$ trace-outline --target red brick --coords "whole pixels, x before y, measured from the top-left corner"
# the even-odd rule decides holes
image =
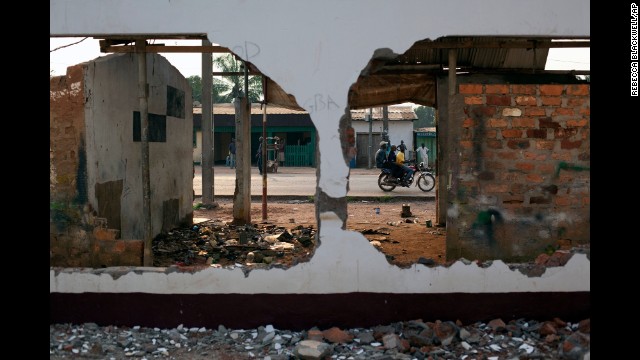
[[[518,153],[517,152],[509,151],[507,152],[502,152],[498,153],[498,158],[508,160],[513,160],[517,159],[518,155]]]
[[[552,154],[552,158],[553,160],[570,161],[572,160],[572,155],[568,152],[555,152]]]
[[[527,117],[522,117],[520,118],[513,118],[512,121],[512,125],[513,127],[517,127],[534,128],[536,125],[536,120],[535,118]]]
[[[125,241],[123,240],[116,240],[115,246],[113,250],[118,253],[124,252],[125,248]]]
[[[495,157],[495,153],[494,149],[486,149],[482,152],[482,156],[484,160],[489,160],[494,158]]]
[[[516,194],[523,194],[527,191],[527,187],[524,184],[520,183],[513,183],[511,186],[511,193]]]
[[[512,129],[503,129],[501,133],[504,138],[518,138],[522,137],[522,130]]]
[[[459,93],[462,94],[482,94],[482,84],[460,84],[459,87]]]
[[[528,174],[526,177],[527,181],[535,183],[541,183],[545,180],[544,179],[541,175],[537,174]]]
[[[537,101],[536,97],[532,96],[516,96],[515,99],[516,105],[532,106],[536,106],[537,105]]]
[[[589,95],[590,85],[582,84],[577,84],[575,85],[567,85],[567,94],[570,95]]]
[[[507,106],[511,105],[511,98],[510,96],[502,95],[486,95],[486,104],[489,105]]]
[[[493,149],[501,149],[503,148],[503,144],[501,140],[487,140],[486,143],[488,148]]]
[[[582,115],[590,115],[590,108],[583,108],[585,109],[580,109],[579,114]]]
[[[574,141],[567,140],[566,139],[561,141],[561,149],[572,149],[579,148],[582,144],[582,140]]]
[[[482,96],[467,96],[464,98],[464,102],[465,104],[474,105],[481,105],[483,104],[483,100]]]
[[[538,172],[544,174],[551,174],[555,172],[554,166],[551,164],[546,163],[542,163],[542,164],[537,165]]]
[[[517,172],[506,172],[501,174],[500,179],[500,180],[504,182],[515,183],[520,181],[521,179],[521,173]]]
[[[525,110],[525,116],[545,116],[546,114],[545,109],[541,107],[526,107]]]
[[[489,139],[493,139],[497,138],[498,133],[497,130],[491,129],[490,130],[486,130],[485,134],[485,138]]]
[[[466,118],[463,122],[462,126],[465,128],[471,127],[475,126],[475,122],[474,120],[470,118]]]
[[[539,150],[553,150],[555,146],[555,141],[547,140],[536,140],[535,145],[536,145],[535,148]]]
[[[508,126],[508,123],[506,119],[498,118],[499,119],[495,119],[491,118],[493,119],[489,119],[488,126],[494,128],[504,128]]]
[[[467,141],[460,141],[460,144],[462,148],[467,149],[471,149],[473,146],[473,142],[471,141],[465,140]]]
[[[567,106],[570,107],[588,107],[589,103],[589,100],[585,98],[579,97],[575,97],[577,98],[569,98],[567,102]]]
[[[560,106],[562,102],[562,99],[559,97],[550,97],[546,96],[548,97],[541,97],[541,99],[542,105],[547,106]]]
[[[496,112],[496,110],[495,106],[473,106],[471,109],[471,113],[474,115],[483,117],[487,117],[494,116]]]
[[[554,131],[554,138],[557,139],[566,139],[570,138],[574,136],[578,133],[578,129],[569,127],[570,128],[559,128]]]
[[[536,158],[537,154],[538,153],[528,151],[526,152],[524,152],[524,159],[529,160],[534,160]]]
[[[511,90],[513,94],[517,94],[534,95],[536,94],[536,89],[535,85],[511,85]]]
[[[540,93],[541,95],[552,96],[556,95],[560,95],[563,93],[564,85],[539,85]]]
[[[546,139],[547,137],[547,130],[545,129],[528,129],[527,131],[526,129],[527,138],[536,139]]]
[[[557,108],[553,110],[552,116],[561,115],[574,115],[574,110],[571,108]]]
[[[490,193],[505,193],[509,192],[509,185],[507,184],[503,184],[489,183],[484,186],[484,188],[485,192]]]
[[[485,85],[485,93],[488,94],[508,94],[509,92],[509,85],[501,84],[494,84],[492,85],[489,84]]]
[[[548,128],[555,129],[560,127],[560,123],[553,121],[551,117],[542,117],[538,119],[539,121],[539,128],[542,129]]]
[[[508,140],[507,145],[509,148],[518,150],[521,149],[526,149],[530,147],[530,141],[528,140]]]
[[[125,244],[126,251],[137,252],[135,253],[139,252],[142,253],[144,249],[144,242],[141,240],[127,240],[126,239]]]
[[[503,162],[501,161],[487,161],[486,164],[486,168],[490,170],[503,170],[505,167]]]
[[[555,204],[559,206],[567,206],[571,204],[571,197],[567,196],[556,196],[555,199]]]
[[[588,123],[587,119],[583,119],[573,119],[567,120],[567,126],[572,127],[583,127],[587,125]]]
[[[582,204],[585,205],[590,205],[590,197],[588,196],[586,196],[582,198]]]
[[[534,164],[523,162],[519,162],[521,163],[516,163],[515,166],[517,169],[528,172],[534,170],[535,166]]]

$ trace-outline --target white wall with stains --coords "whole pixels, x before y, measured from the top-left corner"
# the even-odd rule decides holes
[[[536,1],[488,0],[479,2],[461,1],[391,1],[387,0],[265,1],[160,1],[154,0],[118,1],[50,0],[50,36],[79,36],[207,33],[212,42],[229,48],[242,58],[251,62],[298,100],[299,104],[308,111],[318,131],[320,156],[318,185],[323,192],[334,198],[346,196],[348,168],[342,157],[338,123],[347,106],[348,90],[377,48],[389,48],[400,54],[418,40],[459,35],[490,35],[590,36],[589,4],[578,0],[557,1],[547,0]],[[209,269],[193,273],[167,272],[163,269],[141,268],[117,278],[94,271],[50,271],[50,292],[59,292],[246,293],[333,293],[367,291],[409,293],[444,292],[575,291],[590,291],[589,260],[583,255],[575,255],[564,267],[550,268],[540,277],[528,278],[497,260],[488,268],[457,263],[450,267],[429,268],[419,265],[404,270],[393,266],[361,234],[342,230],[342,223],[333,212],[320,214],[320,245],[311,261],[289,269],[254,270],[246,278],[241,269]]]

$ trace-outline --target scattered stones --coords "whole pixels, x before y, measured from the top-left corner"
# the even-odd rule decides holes
[[[580,330],[590,330],[590,318],[574,323],[566,322],[558,318],[548,321],[517,319],[506,323],[498,318],[485,323],[479,322],[464,326],[461,322],[444,321],[426,322],[414,320],[367,328],[343,329],[333,327],[323,330],[316,327],[300,332],[277,329],[271,325],[261,326],[256,329],[228,329],[221,325],[216,330],[203,327],[190,327],[181,325],[174,329],[116,326],[101,326],[91,323],[77,325],[67,324],[50,324],[50,359],[154,359],[158,358],[179,359],[249,359],[272,360],[307,359],[317,360],[332,359],[408,359],[569,359],[584,360],[590,358],[590,334]],[[518,330],[519,336],[512,336],[509,328]],[[544,336],[552,327],[556,332]]]

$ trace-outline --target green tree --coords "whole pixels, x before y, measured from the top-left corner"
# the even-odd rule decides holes
[[[213,77],[213,89],[214,103],[231,103],[240,91],[245,92],[244,85],[244,75],[232,75],[230,76]],[[218,68],[222,72],[243,72],[243,62],[235,59],[234,55],[226,54],[213,58],[213,62],[214,68]],[[248,78],[248,98],[251,103],[259,102],[263,99],[262,80],[261,76],[251,75]]]
[[[201,103],[202,87],[202,81],[201,77],[197,75],[192,75],[194,76],[191,76],[186,79],[188,82],[192,90],[192,99],[193,101],[197,101]]]
[[[420,106],[413,109],[419,119],[414,122],[414,129],[418,128],[431,127],[435,127],[435,109],[432,107]]]

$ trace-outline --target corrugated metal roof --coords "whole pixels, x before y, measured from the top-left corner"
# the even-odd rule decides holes
[[[397,105],[393,106],[388,106],[388,119],[391,121],[405,120],[410,121],[417,120],[418,118],[413,109],[411,105]],[[364,116],[369,114],[369,109],[359,109],[355,110],[351,110],[352,121],[364,121]],[[382,107],[376,107],[372,109],[372,116],[373,120],[382,120],[383,116]]]
[[[406,120],[410,121],[418,119],[411,105],[395,105],[393,106],[388,106],[388,118],[393,121],[400,120]],[[267,115],[280,115],[303,114],[308,114],[308,111],[301,111],[275,105],[268,104],[267,109]],[[213,115],[235,115],[235,108],[233,104],[213,104]],[[362,109],[358,110],[351,110],[352,120],[356,121],[360,120],[360,121],[364,120],[364,115],[369,113],[369,109]],[[372,108],[372,111],[374,120],[382,120],[382,107]],[[251,107],[251,115],[262,114],[261,104],[255,102]],[[193,115],[202,115],[202,107],[193,107]]]
[[[268,104],[267,109],[267,115],[272,114],[306,114],[306,111],[292,109],[277,105]],[[235,113],[235,108],[234,104],[213,104],[213,114],[216,115],[223,115],[221,114],[234,115]],[[260,103],[256,103],[251,105],[251,114],[262,114],[263,110]],[[202,107],[193,107],[193,114],[202,114]]]

